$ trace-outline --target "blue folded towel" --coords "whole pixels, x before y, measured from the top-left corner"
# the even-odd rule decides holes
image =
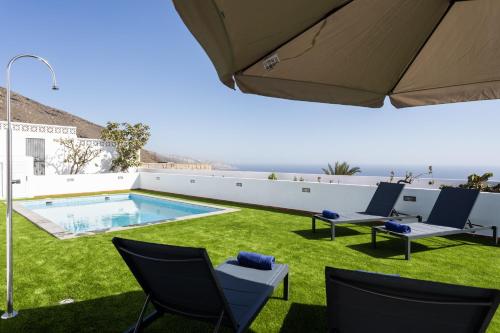
[[[238,263],[241,266],[253,268],[263,270],[272,270],[275,262],[275,257],[257,253],[240,251],[237,257]]]
[[[329,219],[338,219],[340,217],[339,214],[333,211],[329,210],[323,210],[322,212],[322,216]]]
[[[393,220],[388,220],[390,221],[385,222],[385,227],[387,230],[399,233],[409,233],[411,232],[411,228],[409,225],[401,224]]]

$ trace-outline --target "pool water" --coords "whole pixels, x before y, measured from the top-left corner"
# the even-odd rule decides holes
[[[21,203],[24,207],[60,226],[69,232],[76,233],[104,230],[112,228],[130,226],[176,219],[188,216],[210,213],[222,210],[222,209],[183,202],[136,194],[119,194],[61,199],[28,201]]]

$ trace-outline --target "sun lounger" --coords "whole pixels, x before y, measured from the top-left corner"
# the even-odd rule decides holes
[[[399,233],[387,230],[385,227],[381,226],[372,227],[372,246],[376,248],[376,238],[377,232],[386,233],[404,239],[405,245],[405,258],[409,261],[411,254],[411,241],[416,239],[457,234],[472,233],[482,230],[492,230],[493,238],[496,245],[497,243],[497,230],[496,226],[484,226],[473,224],[469,221],[469,217],[479,194],[479,190],[456,188],[447,188],[442,189],[427,221],[422,223],[410,223],[411,233]]]
[[[500,302],[500,290],[488,289],[432,282],[367,272],[354,271],[325,267],[328,332],[384,332],[419,332],[454,333],[485,332]]]
[[[332,219],[326,218],[321,214],[317,214],[312,217],[312,229],[314,233],[316,230],[316,219],[329,224],[331,228],[331,240],[335,240],[335,226],[341,224],[352,224],[374,222],[381,222],[393,219],[403,220],[406,219],[414,219],[421,220],[419,216],[411,216],[399,213],[394,210],[394,207],[404,187],[404,184],[381,182],[371,200],[367,208],[364,212],[340,213],[339,219]]]
[[[146,294],[146,300],[143,306],[136,324],[125,332],[138,332],[164,314],[180,315],[213,323],[215,327],[214,332],[218,332],[221,326],[227,326],[235,332],[243,332],[247,329],[258,314],[280,282],[284,282],[284,297],[288,300],[288,265],[282,264],[275,264],[271,270],[260,270],[238,266],[236,260],[228,260],[214,270],[205,249],[174,246],[142,242],[118,238],[113,238],[113,243]],[[145,316],[146,309],[150,303],[155,309],[150,315]]]

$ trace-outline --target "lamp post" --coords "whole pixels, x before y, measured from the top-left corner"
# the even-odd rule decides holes
[[[17,312],[13,309],[13,263],[12,240],[12,205],[13,183],[19,183],[19,180],[13,181],[12,178],[12,137],[11,114],[11,100],[10,73],[13,63],[19,59],[24,58],[33,58],[38,60],[45,64],[50,70],[52,77],[52,90],[58,90],[55,73],[51,65],[43,58],[35,55],[27,54],[22,54],[14,57],[9,61],[6,70],[6,96],[5,100],[7,117],[7,157],[6,161],[7,179],[7,188],[6,199],[7,203],[6,222],[6,274],[7,300],[6,304],[7,308],[5,313],[0,317],[3,319],[8,319],[17,316]]]

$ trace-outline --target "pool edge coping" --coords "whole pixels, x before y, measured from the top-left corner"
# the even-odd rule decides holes
[[[131,191],[122,194],[134,194],[159,199],[191,204],[219,209],[218,211],[209,212],[200,214],[194,214],[166,220],[162,220],[120,227],[115,227],[99,230],[80,233],[73,233],[66,230],[57,224],[25,207],[22,204],[23,202],[48,200],[53,201],[59,199],[63,199],[83,197],[112,196],[117,194],[109,194],[105,193],[96,195],[78,196],[63,198],[42,198],[13,201],[13,210],[27,219],[36,226],[60,240],[77,238],[85,236],[91,236],[111,232],[128,230],[147,226],[163,224],[196,218],[200,218],[240,211],[238,208],[228,207],[206,203],[201,204],[195,201],[168,197]]]

